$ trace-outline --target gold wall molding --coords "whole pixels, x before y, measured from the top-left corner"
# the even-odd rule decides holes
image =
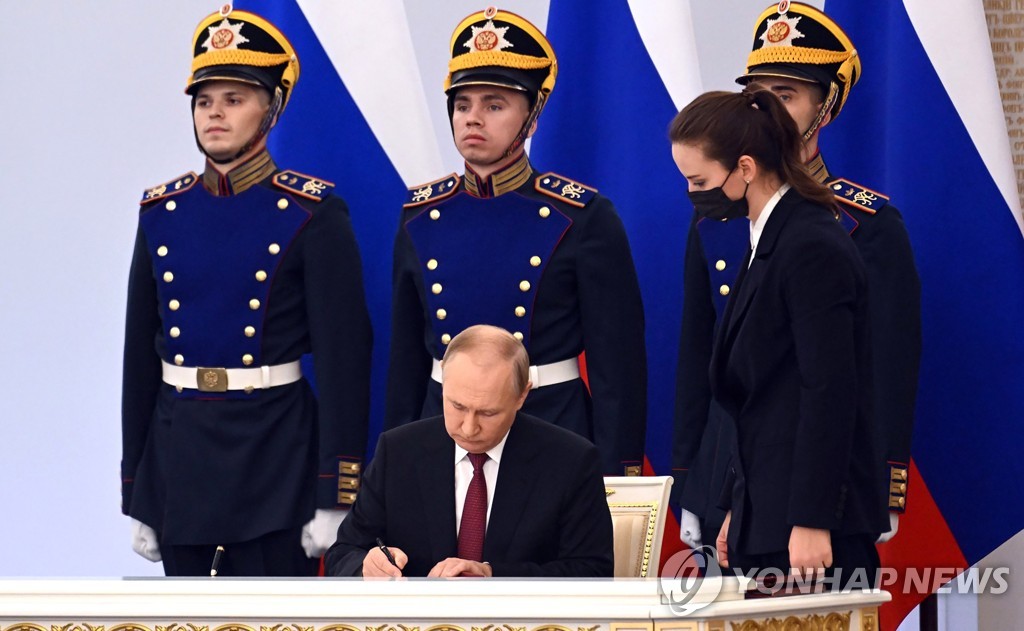
[[[861,610],[861,631],[880,631],[880,626],[877,607],[872,607],[870,608],[865,608]]]
[[[852,612],[841,613],[833,612],[825,615],[813,614],[800,617],[794,616],[789,616],[782,620],[773,618],[758,620],[747,620],[740,623],[730,623],[733,631],[850,631],[850,623]]]

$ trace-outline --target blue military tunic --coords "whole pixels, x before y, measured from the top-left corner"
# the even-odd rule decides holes
[[[289,171],[278,171],[265,151],[224,177],[209,168],[202,178],[190,173],[145,192],[129,285],[124,367],[122,488],[124,512],[159,531],[164,544],[206,544],[248,541],[268,533],[300,526],[313,517],[314,508],[350,506],[357,492],[362,458],[366,447],[371,331],[363,293],[360,259],[346,208],[327,182]],[[321,397],[316,399],[305,379],[272,388],[213,392],[163,383],[161,363],[190,368],[256,368],[290,363],[311,351]]]
[[[589,391],[580,378],[532,390],[522,410],[567,428],[595,442],[601,452],[605,474],[638,473],[642,463],[646,414],[646,364],[643,313],[638,283],[624,227],[610,202],[594,190],[556,174],[536,174],[524,156],[488,178],[479,178],[468,167],[465,178],[455,175],[410,189],[395,244],[392,342],[386,417],[387,428],[441,413],[440,385],[430,378],[432,361],[442,358],[446,344],[467,326],[484,323],[504,327],[524,342],[534,366],[576,359],[585,350]]]
[[[867,269],[869,293],[869,318],[872,332],[873,400],[881,452],[886,454],[888,465],[886,479],[891,491],[889,509],[901,512],[905,508],[907,476],[921,346],[920,333],[920,284],[908,236],[900,214],[884,195],[830,175],[820,154],[808,164],[809,171],[835,193],[842,225],[851,235]],[[704,519],[705,528],[718,529],[725,515],[717,506],[735,431],[725,414],[711,398],[708,371],[715,330],[750,245],[749,220],[739,219],[725,222],[693,218],[686,248],[684,279],[684,301],[678,370],[673,449],[673,501]]]

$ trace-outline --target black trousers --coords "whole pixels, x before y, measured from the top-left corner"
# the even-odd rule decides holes
[[[224,548],[217,570],[217,576],[293,577],[314,576],[318,571],[319,559],[308,559],[300,544],[301,527],[272,532],[250,541],[222,544]],[[161,553],[166,576],[209,576],[217,545],[161,545]]]
[[[833,534],[831,538],[833,565],[824,572],[826,588],[833,590],[871,588],[878,587],[880,560],[875,544],[875,537],[868,535],[837,536]],[[745,554],[729,549],[730,569],[740,574],[756,577],[762,570],[777,570],[787,576],[791,568],[788,550],[762,554]]]

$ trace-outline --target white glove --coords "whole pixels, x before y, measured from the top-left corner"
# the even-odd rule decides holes
[[[698,548],[702,545],[700,523],[698,517],[685,509],[682,509],[680,519],[680,540],[689,546],[694,549]]]
[[[886,532],[882,533],[878,538],[876,543],[885,543],[892,539],[896,535],[898,530],[899,514],[895,512],[889,512],[890,529]]]
[[[349,512],[349,509],[317,509],[313,519],[302,528],[301,545],[308,558],[320,558],[336,541],[339,527]]]
[[[132,533],[132,541],[131,543],[133,551],[151,562],[158,562],[162,560],[157,535],[154,529],[132,517],[131,521]]]

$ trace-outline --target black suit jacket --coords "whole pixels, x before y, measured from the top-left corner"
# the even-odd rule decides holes
[[[494,576],[610,577],[613,573],[613,548],[612,527],[597,450],[592,444],[570,432],[520,412],[512,426],[501,459],[484,546],[484,560],[491,564]],[[445,430],[443,417],[433,417],[382,433],[353,510],[339,528],[338,540],[326,555],[326,571],[331,576],[359,576],[366,552],[375,545],[376,537],[406,552],[410,559],[403,571],[405,576],[425,576],[438,561],[457,556],[454,485],[454,443]]]
[[[729,445],[735,440],[735,430],[711,399],[708,372],[715,331],[727,300],[721,289],[723,285],[733,290],[742,259],[749,246],[749,223],[746,218],[728,221],[700,220],[695,216],[690,226],[685,256],[683,313],[676,387],[675,425],[673,439],[673,502],[701,517],[705,528],[715,534],[725,515],[717,506],[726,472]],[[807,166],[819,181],[830,184],[843,214],[840,223],[850,234],[867,270],[873,361],[874,416],[883,457],[893,468],[908,469],[921,350],[920,283],[907,230],[897,207],[877,199],[865,204],[853,202],[849,184],[830,175],[820,154]],[[902,511],[894,494],[896,501],[889,509]],[[886,475],[882,486],[888,488],[891,475]]]
[[[717,334],[710,375],[713,395],[736,422],[737,443],[730,507],[734,512],[728,540],[732,548],[749,555],[786,550],[793,525],[827,529],[839,534],[876,534],[887,528],[881,459],[877,452],[871,413],[871,359],[865,267],[854,245],[832,214],[790,190],[780,201],[766,223],[751,266],[742,266],[734,299],[730,301]]]

